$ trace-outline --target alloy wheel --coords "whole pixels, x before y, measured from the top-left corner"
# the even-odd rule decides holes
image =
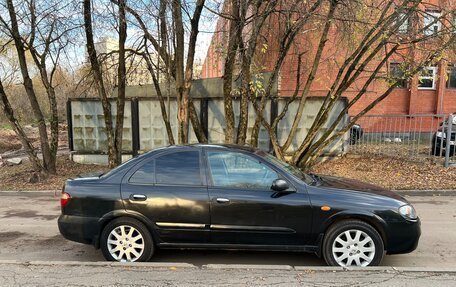
[[[127,225],[120,225],[113,229],[110,233],[107,240],[107,244],[108,250],[112,257],[116,260],[122,262],[133,262],[139,259],[143,253],[145,248],[144,239],[142,235],[138,230],[131,226]]]
[[[375,256],[375,244],[373,239],[369,235],[362,231],[354,229],[350,229],[341,233],[337,236],[333,242],[332,247],[332,253],[334,258],[339,265],[344,267],[357,266],[367,266],[371,263]]]

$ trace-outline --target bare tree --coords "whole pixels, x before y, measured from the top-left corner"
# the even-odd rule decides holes
[[[0,25],[6,36],[14,43],[24,88],[31,106],[32,112],[39,131],[41,152],[43,156],[43,164],[39,164],[36,150],[26,136],[15,116],[3,86],[1,89],[3,108],[6,115],[16,132],[29,156],[35,170],[44,175],[48,173],[56,174],[56,159],[58,144],[58,114],[54,78],[55,73],[58,68],[59,58],[66,46],[68,34],[76,27],[67,24],[67,17],[65,10],[65,5],[60,5],[56,2],[39,3],[38,8],[35,0],[28,0],[16,5],[12,0],[7,0],[2,6],[7,8],[8,18],[4,14],[0,15]],[[50,140],[47,131],[47,126],[43,110],[38,101],[37,94],[32,80],[33,68],[36,67],[48,98],[50,114]],[[27,53],[31,54],[32,62],[27,60]]]
[[[389,83],[375,101],[369,104],[339,131],[336,131],[350,108],[362,98],[373,84],[388,78],[384,68],[391,59],[401,57],[409,61],[415,60],[414,64],[409,66],[405,74],[410,78],[416,77],[423,66],[432,62],[446,49],[454,44],[453,28],[444,24],[438,33],[426,34],[425,30],[430,28],[419,24],[418,20],[426,16],[421,5],[423,1],[354,1],[332,0],[308,2],[302,1],[281,2],[266,16],[269,22],[276,21],[272,28],[261,24],[261,15],[259,21],[260,27],[259,32],[246,40],[244,28],[239,28],[239,11],[233,4],[228,16],[220,14],[231,22],[230,31],[227,43],[230,48],[226,54],[224,79],[230,82],[237,70],[233,67],[234,49],[238,49],[237,55],[240,59],[241,81],[252,83],[253,79],[252,74],[257,60],[262,61],[260,49],[255,49],[254,54],[244,53],[254,42],[259,43],[263,40],[267,45],[279,47],[273,52],[266,52],[267,57],[274,58],[269,69],[272,75],[266,83],[259,102],[257,97],[250,97],[257,116],[252,133],[251,143],[257,146],[259,126],[263,125],[268,132],[276,157],[283,159],[288,155],[292,163],[307,166],[311,166],[326,146],[344,134],[360,117],[389,95],[401,79],[389,79]],[[323,63],[332,62],[338,66],[322,105],[312,126],[296,151],[290,151],[290,147],[296,136],[306,103],[317,74]],[[272,87],[283,67],[284,60],[288,57],[298,59],[295,92],[286,100],[283,108],[272,121],[265,119],[263,114],[267,100],[274,100],[271,94]],[[284,143],[280,143],[277,137],[277,128],[281,120],[287,115],[290,103],[298,100],[298,111],[293,117],[293,123]],[[347,91],[355,88],[357,92],[337,119],[325,133],[320,133],[322,127],[326,124],[338,101]],[[309,35],[309,39],[319,38],[315,43],[315,49],[299,46],[305,38],[297,35]],[[415,18],[415,29],[406,35],[399,35],[398,30],[405,24],[412,23]],[[442,16],[433,22],[451,23],[450,9],[442,11]],[[225,82],[225,101],[226,113],[230,114],[230,106],[229,83]],[[240,123],[237,142],[244,144],[243,131]],[[239,42],[234,41],[237,33],[242,35]],[[227,129],[227,140],[231,140],[231,130]],[[250,59],[258,58],[254,61],[244,60],[245,54]],[[272,36],[257,37],[263,32]],[[255,12],[269,10],[263,6]],[[340,48],[334,45],[334,41],[340,41]],[[328,40],[331,36],[332,44],[328,46]],[[232,117],[228,115],[227,120],[232,121]],[[233,121],[226,126],[233,127]],[[303,57],[306,63],[303,69]],[[433,45],[426,44],[433,40]],[[331,49],[337,52],[328,53]],[[424,47],[417,53],[420,46]],[[248,67],[242,65],[247,63]]]
[[[171,0],[173,1],[158,1],[159,3],[153,2],[152,6],[157,8],[157,15],[145,15],[141,13],[131,5],[126,7],[126,11],[133,16],[135,22],[131,24],[140,28],[143,32],[143,36],[151,45],[151,49],[145,51],[146,54],[156,52],[159,56],[170,78],[174,81],[176,89],[176,95],[178,106],[178,143],[188,143],[189,124],[190,120],[195,133],[200,142],[207,142],[207,139],[199,121],[199,118],[190,95],[190,90],[192,84],[196,44],[199,31],[199,23],[205,2],[204,0],[198,0],[194,3],[188,3],[185,1]],[[155,21],[146,24],[145,17],[152,17]],[[162,116],[165,117],[163,106],[161,102]],[[119,5],[118,0],[111,0],[112,3]],[[154,32],[159,27],[160,32],[157,36]],[[172,44],[168,46],[168,40]],[[167,17],[168,13],[172,17]],[[162,93],[157,91],[160,96]],[[167,136],[170,138],[169,131]],[[158,23],[157,27],[154,23]]]

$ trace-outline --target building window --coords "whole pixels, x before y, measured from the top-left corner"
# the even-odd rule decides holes
[[[437,67],[433,66],[434,67],[425,67],[421,72],[419,76],[419,80],[418,87],[420,89],[435,89],[436,83],[437,71]]]
[[[456,88],[456,67],[454,66],[452,67],[448,67],[447,78],[447,88]]]
[[[406,34],[409,32],[410,22],[410,18],[406,15],[408,14],[403,12],[398,14],[398,22],[402,22],[401,23],[398,29],[398,33],[402,34]]]
[[[398,84],[397,87],[402,88],[406,88],[407,86],[407,81],[405,73],[405,67],[403,63],[390,63],[390,77],[393,82],[393,85],[397,80]]]
[[[441,12],[433,11],[427,11],[429,10],[425,11],[424,20],[424,34],[428,36],[431,36],[440,32],[441,28],[441,22],[440,20],[441,16]]]

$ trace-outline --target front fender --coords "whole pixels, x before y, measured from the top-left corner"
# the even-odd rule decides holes
[[[363,221],[369,224],[374,227],[381,236],[384,244],[385,249],[387,249],[387,235],[385,231],[387,228],[387,223],[380,217],[372,212],[355,210],[343,210],[332,214],[328,217],[320,224],[320,228],[318,232],[318,255],[321,256],[321,249],[324,237],[330,226],[338,222],[345,220],[351,220],[355,219]]]

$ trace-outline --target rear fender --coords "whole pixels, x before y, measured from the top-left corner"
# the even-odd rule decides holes
[[[147,228],[151,234],[153,239],[156,244],[157,242],[158,236],[155,231],[154,223],[146,217],[140,213],[132,210],[116,210],[106,214],[98,220],[99,226],[99,231],[97,236],[95,237],[93,242],[96,249],[100,248],[100,242],[101,234],[106,225],[111,221],[117,218],[122,217],[128,217],[133,218],[143,223]]]

